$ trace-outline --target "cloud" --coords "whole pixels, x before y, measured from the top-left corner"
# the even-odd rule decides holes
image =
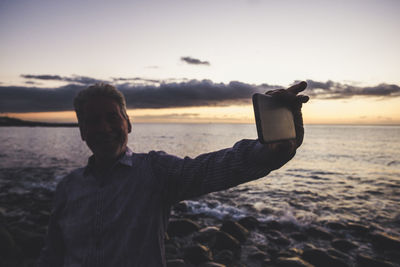
[[[73,99],[78,91],[86,87],[81,85],[69,84],[69,85],[56,88],[40,88],[34,87],[12,86],[0,86],[0,112],[30,112],[53,111],[64,111],[73,109]]]
[[[382,83],[378,85],[374,86],[367,86],[365,87],[339,83],[331,81],[323,82],[319,82],[311,80],[307,80],[308,86],[304,93],[312,97],[322,99],[343,99],[358,96],[381,97],[395,97],[400,96],[400,89],[399,85]]]
[[[264,92],[273,89],[285,88],[283,86],[266,84],[257,85],[234,81],[227,83],[216,83],[209,80],[190,80],[182,79],[160,80],[135,77],[136,78],[114,78],[110,81],[104,81],[115,84],[120,91],[126,96],[128,108],[158,108],[204,106],[224,106],[232,104],[250,104],[252,94]],[[52,111],[62,111],[73,110],[73,99],[77,92],[87,86],[86,82],[99,80],[84,76],[62,77],[55,75],[29,75],[30,79],[51,80],[60,79],[64,81],[74,81],[64,86],[49,88],[40,88],[33,85],[21,86],[0,86],[0,112],[29,112]],[[308,80],[308,87],[304,93],[315,99],[346,99],[359,96],[366,97],[376,97],[387,98],[400,96],[400,87],[396,85],[383,83],[375,86],[365,87],[357,86],[330,81],[323,82]]]
[[[154,79],[140,78],[142,77],[126,78],[120,77],[118,78],[113,78],[111,79],[115,82],[131,82],[144,83],[148,84],[149,83],[154,84],[152,83],[158,84],[162,82],[161,80]]]
[[[128,83],[119,85],[118,88],[125,96],[129,107],[134,108],[156,108],[179,107],[195,106],[224,105],[234,102],[249,102],[252,94],[262,90],[257,86],[234,81],[227,84],[221,83],[215,83],[209,80],[189,80],[191,81],[176,83],[178,82],[162,83],[157,86],[152,85],[144,86],[134,86]]]
[[[189,64],[196,65],[205,65],[209,66],[211,64],[207,61],[202,61],[198,59],[190,57],[181,57],[181,61],[183,61]]]
[[[25,84],[32,84],[30,85],[34,84],[38,84],[36,82],[30,81],[26,81]]]
[[[27,74],[23,74],[20,76],[26,79],[31,79],[48,80],[56,80],[61,81],[64,79],[61,76],[57,75],[33,75]]]
[[[70,77],[64,77],[57,75],[40,75],[22,74],[21,77],[28,79],[42,80],[51,81],[60,81],[72,83],[77,83],[81,84],[88,85],[99,82],[103,82],[103,80],[95,79],[90,77],[74,75]]]
[[[138,85],[128,82],[117,85],[118,89],[125,95],[128,108],[160,108],[177,107],[200,106],[222,106],[234,103],[250,103],[251,96],[253,93],[265,91],[270,88],[266,85],[259,86],[233,81],[227,84],[221,83],[215,83],[209,80],[192,80],[183,82],[162,82],[158,85]],[[73,99],[77,92],[87,86],[75,84],[68,85],[55,88],[46,88],[15,86],[0,86],[0,112],[26,112],[55,111],[72,110]]]

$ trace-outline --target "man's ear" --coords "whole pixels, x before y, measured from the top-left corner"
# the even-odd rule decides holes
[[[83,127],[81,124],[81,123],[78,122],[80,133],[82,141],[85,141],[85,139]]]
[[[127,121],[128,127],[128,133],[131,133],[132,127],[131,123],[128,117]]]

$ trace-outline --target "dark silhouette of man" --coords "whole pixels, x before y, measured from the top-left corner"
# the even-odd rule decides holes
[[[164,237],[167,226],[171,206],[182,200],[225,189],[265,176],[270,172],[279,168],[291,159],[302,142],[304,133],[301,111],[302,104],[308,101],[308,96],[297,95],[307,87],[306,83],[302,82],[287,89],[276,90],[268,92],[272,97],[284,102],[293,111],[297,139],[265,145],[255,140],[240,140],[233,147],[201,155],[195,158],[181,158],[161,152],[134,153],[127,147],[128,135],[132,128],[126,109],[125,98],[115,87],[102,83],[91,86],[81,91],[76,97],[74,101],[81,136],[93,153],[85,167],[74,171],[62,179],[57,187],[45,245],[40,256],[39,265],[52,267],[61,266],[166,266],[164,250]]]

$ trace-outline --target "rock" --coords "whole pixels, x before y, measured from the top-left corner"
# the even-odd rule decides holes
[[[336,257],[347,262],[351,260],[350,259],[349,256],[340,251],[333,248],[331,248],[327,250],[327,253],[332,256]]]
[[[283,236],[281,232],[277,230],[271,230],[264,232],[266,233],[268,237],[273,237],[278,238],[276,237],[281,237]]]
[[[189,209],[188,205],[186,201],[182,201],[178,203],[173,206],[173,210],[179,212],[183,213],[188,211]]]
[[[31,219],[36,223],[40,225],[47,225],[49,222],[50,217],[51,213],[50,212],[45,210],[42,210],[35,213],[35,214],[31,216]]]
[[[268,254],[260,250],[255,246],[249,246],[248,248],[247,246],[248,254],[248,259],[255,260],[262,260],[266,258]]]
[[[301,230],[301,227],[298,225],[290,221],[287,221],[282,223],[282,231],[284,231],[288,233],[290,233],[295,232]]]
[[[272,242],[277,245],[282,246],[286,246],[290,245],[291,241],[284,236],[281,232],[274,230],[267,232],[267,238]]]
[[[379,233],[373,233],[370,235],[372,243],[375,247],[379,249],[390,250],[399,250],[400,248],[400,238],[392,236],[388,234],[381,232]]]
[[[197,242],[206,243],[214,242],[216,235],[217,232],[220,232],[218,228],[216,227],[210,226],[201,229],[194,235],[193,240]]]
[[[270,255],[271,259],[275,259],[279,257],[279,255],[280,251],[276,248],[271,247],[267,249],[267,253]]]
[[[3,254],[5,259],[6,258],[11,258],[16,257],[16,256],[18,253],[18,249],[13,238],[10,233],[6,230],[7,229],[1,225],[3,224],[0,224],[0,252],[2,256]],[[3,257],[3,256],[1,257],[2,259]]]
[[[308,262],[316,266],[331,267],[348,267],[349,265],[344,262],[336,257],[330,255],[325,251],[321,249],[308,249],[303,251],[302,258]]]
[[[238,223],[244,227],[248,230],[253,230],[257,228],[259,226],[259,222],[255,217],[251,216],[247,216],[239,220]]]
[[[369,228],[363,225],[356,223],[347,223],[347,228],[352,231],[354,231],[352,232],[359,235],[363,235],[369,232]]]
[[[289,246],[291,243],[292,242],[288,239],[284,237],[280,237],[272,239],[272,243],[273,242],[278,245],[281,246]]]
[[[267,222],[266,221],[265,225],[268,231],[269,230],[280,230],[282,229],[282,225],[277,221],[272,220]]]
[[[316,247],[311,243],[305,243],[303,249],[303,253],[304,251],[305,250],[316,249]]]
[[[356,257],[357,266],[362,267],[393,267],[394,265],[392,263],[385,261],[374,259],[366,255],[360,254]]]
[[[200,225],[193,221],[189,219],[174,219],[169,221],[168,227],[167,231],[169,236],[172,237],[176,236],[181,237],[186,236],[192,233],[197,231],[201,228]]]
[[[260,210],[259,209],[259,213],[266,215],[272,214],[274,211],[273,209],[269,208],[264,208]]]
[[[42,198],[43,199],[47,201],[51,201],[53,199],[54,195],[55,192],[52,190],[45,188],[41,188],[41,192]]]
[[[327,225],[326,226],[331,229],[336,230],[344,230],[346,229],[346,225],[342,224],[344,223],[336,222],[329,222],[325,224]]]
[[[272,260],[270,259],[266,259],[262,262],[262,266],[265,267],[276,267],[276,266]]]
[[[266,253],[262,251],[255,251],[257,252],[253,252],[247,256],[249,257],[247,258],[254,260],[263,260],[268,257],[267,253]]]
[[[18,228],[13,228],[12,233],[17,244],[21,249],[22,254],[26,256],[24,257],[31,258],[38,258],[40,254],[41,250],[44,245],[44,236],[33,232],[29,232]]]
[[[255,246],[260,250],[263,251],[267,251],[267,250],[269,246],[266,244],[257,244],[256,242]]]
[[[332,244],[333,247],[339,250],[344,252],[348,252],[348,251],[357,247],[358,246],[348,240],[340,239],[334,239],[331,244]]]
[[[225,267],[225,265],[223,264],[218,263],[214,262],[204,262],[206,263],[202,263],[202,264],[198,266],[201,267]]]
[[[180,251],[179,250],[175,245],[171,244],[165,244],[165,250],[166,258],[168,259],[172,259],[176,258]]]
[[[186,267],[186,265],[183,259],[175,259],[171,260],[167,260],[166,265],[167,263],[167,267]]]
[[[320,227],[311,227],[306,230],[306,233],[313,237],[326,240],[329,240],[333,239],[333,235],[327,231]]]
[[[288,258],[293,257],[292,253],[289,252],[289,251],[283,250],[285,251],[279,251],[279,252],[276,257],[277,258]]]
[[[185,261],[195,264],[199,264],[205,262],[214,260],[213,259],[212,254],[209,248],[205,246],[198,244],[191,246],[184,249],[184,255]]]
[[[242,242],[244,242],[247,238],[249,234],[249,231],[241,225],[239,223],[232,221],[225,221],[220,229],[220,230],[225,232],[231,235],[239,241]]]
[[[308,236],[304,234],[299,232],[294,232],[296,233],[293,233],[289,236],[293,239],[297,241],[306,241],[308,240]]]
[[[311,264],[303,260],[298,257],[287,257],[289,258],[284,257],[280,257],[276,260],[276,264],[281,267],[314,267]]]
[[[303,251],[302,249],[293,247],[288,250],[288,251],[290,254],[297,255],[302,255]]]
[[[232,251],[228,250],[225,249],[220,251],[215,255],[214,260],[219,263],[225,264],[226,265],[230,265],[234,260],[234,256]]]
[[[235,251],[240,250],[241,246],[240,247],[240,242],[235,238],[229,234],[222,231],[218,231],[216,235],[216,239],[214,244],[214,248],[217,250],[221,250],[226,249],[233,251]]]
[[[387,259],[390,259],[390,261],[396,263],[400,266],[400,250],[387,250],[389,251],[385,251],[384,254]]]

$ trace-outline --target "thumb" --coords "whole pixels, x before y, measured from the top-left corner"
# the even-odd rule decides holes
[[[296,95],[301,92],[305,90],[307,86],[307,83],[304,81],[301,82],[292,86],[287,89],[287,91],[295,95]]]

